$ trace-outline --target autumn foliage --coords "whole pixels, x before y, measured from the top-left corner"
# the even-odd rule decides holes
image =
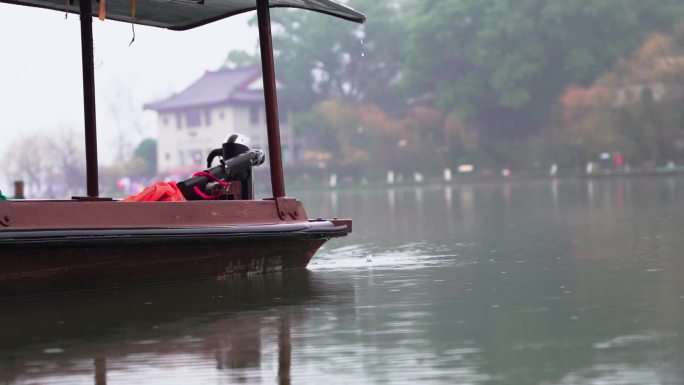
[[[678,27],[671,36],[660,33],[651,34],[638,50],[632,55],[619,61],[612,70],[599,78],[588,87],[571,86],[559,98],[561,111],[555,123],[567,132],[591,160],[600,152],[619,152],[635,165],[650,165],[673,161],[683,161],[684,135],[682,104],[684,100],[684,48],[680,43],[684,38],[684,27]]]
[[[467,130],[465,125],[456,113],[446,114],[433,107],[420,105],[410,107],[403,116],[392,116],[376,105],[362,105],[349,103],[339,99],[331,99],[317,104],[305,121],[316,122],[305,130],[311,133],[310,138],[320,138],[320,143],[309,143],[316,147],[325,148],[332,154],[325,159],[325,168],[346,171],[351,174],[381,174],[391,170],[400,170],[406,172],[426,171],[431,168],[439,170],[451,163],[453,154],[458,154],[464,144],[477,142],[477,136]],[[310,160],[320,165],[321,157]]]

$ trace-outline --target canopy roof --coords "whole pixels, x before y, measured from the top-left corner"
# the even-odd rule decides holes
[[[256,9],[256,0],[110,0],[106,0],[106,18],[126,22],[132,22],[132,9],[131,4],[136,4],[134,13],[135,17],[133,21],[137,24],[179,30],[186,30],[228,17]],[[365,16],[345,6],[330,0],[269,0],[270,7],[285,7],[306,9],[361,23],[365,22]],[[8,3],[50,9],[63,12],[68,11],[77,14],[79,9],[78,0],[0,0],[1,3]],[[93,16],[97,16],[99,5],[99,0],[91,0],[93,5]]]

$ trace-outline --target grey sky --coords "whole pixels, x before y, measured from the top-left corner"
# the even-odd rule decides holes
[[[154,135],[155,117],[153,112],[144,112],[141,118],[133,116],[144,103],[162,98],[173,92],[179,91],[207,71],[220,67],[231,48],[256,52],[257,31],[246,23],[252,15],[248,13],[184,32],[178,32],[136,25],[136,39],[132,46],[128,45],[132,37],[131,24],[93,19],[94,24],[99,152],[102,163],[110,162],[115,158],[119,130],[141,121],[139,129],[125,129],[124,134],[137,142],[144,135]],[[19,137],[36,132],[47,135],[56,130],[72,130],[81,134],[83,123],[79,24],[77,15],[71,15],[65,20],[64,13],[2,4],[0,8],[0,137],[0,155]],[[115,110],[124,111],[116,115]]]

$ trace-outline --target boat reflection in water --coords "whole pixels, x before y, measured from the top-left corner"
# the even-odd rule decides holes
[[[305,322],[309,308],[352,289],[323,283],[315,279],[309,271],[292,271],[283,273],[220,281],[207,281],[170,285],[16,300],[0,303],[3,316],[0,322],[0,383],[87,383],[104,384],[108,382],[137,383],[141,381],[165,383],[185,383],[205,380],[290,382],[291,344],[291,326]]]

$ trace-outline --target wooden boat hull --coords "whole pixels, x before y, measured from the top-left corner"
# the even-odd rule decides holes
[[[91,209],[91,213],[71,216],[70,227],[35,227],[22,225],[21,214],[37,213],[42,204],[50,213],[44,221],[66,222],[59,214],[60,205],[53,202],[19,202],[12,209],[13,225],[0,230],[0,298],[43,294],[68,291],[88,290],[211,278],[220,279],[233,274],[250,274],[270,272],[293,268],[304,268],[316,252],[328,239],[348,235],[351,223],[323,220],[309,221],[301,207],[304,218],[279,220],[274,206],[272,212],[264,209],[263,201],[244,202],[207,203],[199,205],[165,204],[132,204],[117,202],[61,202],[63,207]],[[97,227],[98,218],[112,210],[129,210],[135,205],[149,215],[137,215],[141,220],[128,219],[129,227],[116,227],[117,221],[102,219],[109,227]],[[264,223],[231,223],[230,215],[247,215],[251,221]],[[159,219],[168,215],[178,217],[172,221]],[[202,220],[202,211],[207,211],[206,219]],[[221,217],[220,225],[212,218]]]

